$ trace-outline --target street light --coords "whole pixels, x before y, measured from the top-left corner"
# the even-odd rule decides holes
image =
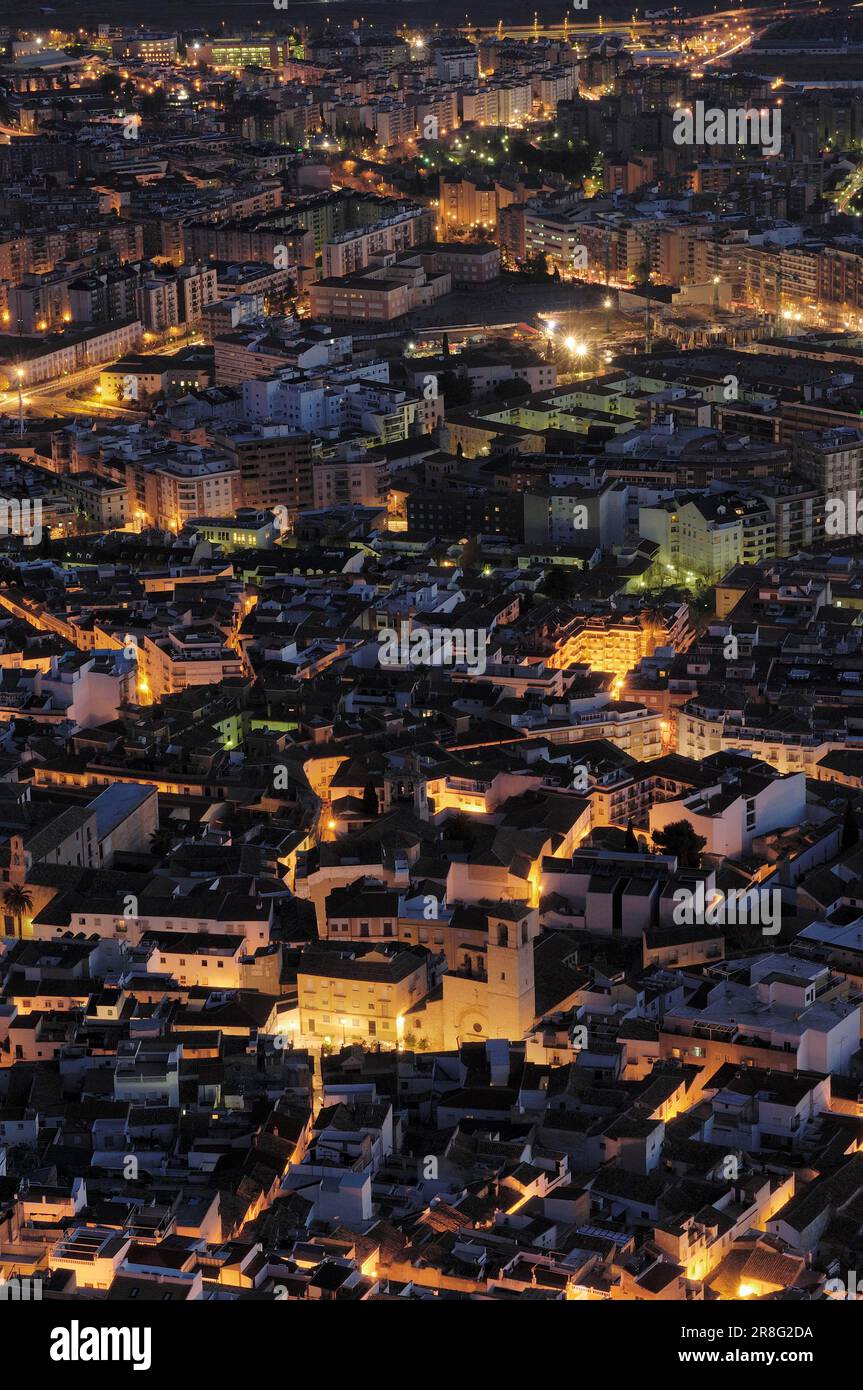
[[[23,413],[24,403],[24,398],[22,392],[22,385],[25,374],[23,367],[19,366],[16,369],[19,411],[19,437],[23,437],[24,433],[24,417]]]

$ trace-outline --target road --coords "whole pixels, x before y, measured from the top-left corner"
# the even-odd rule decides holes
[[[842,213],[847,212],[849,204],[863,190],[863,163],[860,164],[849,177],[846,184],[836,198],[836,206],[838,211]]]
[[[146,410],[95,397],[92,392],[84,402],[68,394],[77,387],[96,383],[102,371],[112,364],[107,362],[92,366],[48,382],[23,387],[25,415],[38,418],[50,418],[56,415],[103,416],[107,418],[128,418],[131,422],[146,417]],[[170,338],[138,351],[138,356],[152,356],[168,354],[201,342],[201,334],[196,331],[184,333],[178,338]],[[17,417],[19,408],[17,387],[0,394],[0,413]]]
[[[142,412],[122,405],[100,401],[96,404],[75,399],[69,393],[73,388],[98,381],[101,366],[73,374],[60,380],[23,387],[23,393],[25,418],[51,418],[58,415],[104,415],[108,417],[126,417],[131,421],[142,418]],[[0,413],[17,419],[19,408],[17,388],[0,394]]]
[[[764,25],[780,18],[816,13],[818,3],[797,5],[763,5],[712,11],[697,15],[679,15],[672,18],[606,20],[601,16],[591,21],[569,19],[565,27],[569,36],[626,33],[648,36],[657,31],[661,33],[682,33],[691,30],[702,32],[707,28],[726,21],[739,23],[744,21]],[[515,38],[530,38],[536,33],[543,37],[563,36],[564,24],[563,20],[553,23],[523,24],[503,22],[500,26],[462,25],[461,32],[469,37],[479,32],[483,36],[500,35]]]

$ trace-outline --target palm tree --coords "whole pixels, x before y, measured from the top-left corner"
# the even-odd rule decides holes
[[[150,853],[156,857],[163,858],[167,856],[173,848],[176,838],[175,832],[169,827],[159,827],[152,832],[149,842]]]
[[[31,896],[27,890],[18,885],[12,885],[5,890],[3,897],[4,904],[15,917],[18,937],[23,939],[23,914],[31,912],[33,904]]]

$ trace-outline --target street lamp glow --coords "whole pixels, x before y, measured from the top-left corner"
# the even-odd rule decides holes
[[[558,326],[556,320],[551,319],[547,321],[546,327],[548,334],[551,335],[555,332]]]
[[[568,351],[573,352],[577,350],[576,340],[571,336],[567,336],[564,340],[564,346]]]

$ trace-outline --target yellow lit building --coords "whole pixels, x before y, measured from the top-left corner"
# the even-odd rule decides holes
[[[401,1042],[404,1032],[404,1014],[427,996],[431,985],[431,956],[425,948],[401,947],[396,943],[390,946],[381,944],[367,947],[356,944],[329,951],[315,945],[303,952],[297,974],[301,1035],[334,1046],[355,1041],[371,1045],[377,1042],[394,1046]]]

